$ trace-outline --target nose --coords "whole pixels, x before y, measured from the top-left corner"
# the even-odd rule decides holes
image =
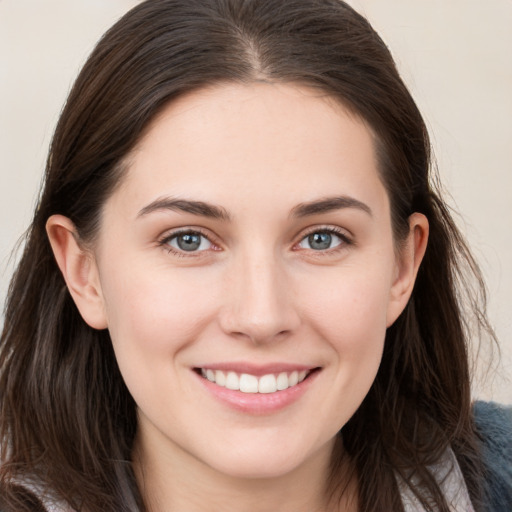
[[[221,327],[227,334],[249,340],[256,344],[268,343],[284,337],[295,331],[300,323],[300,318],[294,305],[293,292],[286,270],[276,257],[271,254],[247,255],[239,259],[229,270],[229,276],[226,281],[226,292],[220,318]]]

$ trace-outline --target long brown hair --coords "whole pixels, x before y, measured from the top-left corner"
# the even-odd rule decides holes
[[[431,168],[429,139],[422,117],[398,73],[388,49],[366,20],[343,2],[335,0],[146,0],[125,15],[99,42],[76,81],[58,123],[48,159],[42,195],[26,240],[24,252],[10,286],[0,349],[0,415],[2,499],[7,510],[34,510],[34,503],[17,484],[30,481],[41,493],[67,501],[74,509],[95,512],[144,511],[144,506],[134,476],[130,460],[136,425],[136,407],[120,376],[108,332],[93,330],[82,320],[53,258],[44,223],[54,213],[70,217],[83,241],[92,242],[100,226],[102,205],[122,179],[126,159],[150,123],[168,102],[194,89],[225,82],[248,83],[257,80],[298,83],[313,87],[335,98],[367,122],[374,132],[381,176],[390,198],[395,239],[399,242],[408,228],[408,217],[415,211],[426,215],[430,224],[430,242],[409,304],[393,326],[388,329],[382,362],[373,386],[357,412],[343,428],[332,458],[332,491],[335,496],[341,451],[350,454],[358,478],[360,511],[403,510],[396,476],[406,482],[427,510],[449,510],[431,467],[451,447],[457,458],[476,507],[480,496],[478,446],[472,424],[466,322],[461,301],[466,296],[479,325],[487,331],[482,278],[436,187]],[[477,282],[476,292],[467,282]]]

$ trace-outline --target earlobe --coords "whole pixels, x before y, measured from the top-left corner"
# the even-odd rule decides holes
[[[107,328],[107,322],[97,266],[91,253],[80,246],[74,224],[68,218],[61,215],[53,215],[47,220],[46,228],[50,243],[57,263],[65,280],[69,291],[84,321],[90,326],[96,329],[103,329]]]
[[[387,327],[391,326],[406,306],[412,293],[418,271],[426,250],[428,240],[429,228],[428,219],[422,213],[413,213],[409,218],[409,233],[397,259],[397,272],[391,290],[390,302],[388,307],[387,322]]]

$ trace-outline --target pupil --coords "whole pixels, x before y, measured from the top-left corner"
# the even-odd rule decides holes
[[[179,248],[185,251],[193,251],[199,248],[201,241],[201,236],[196,234],[185,234],[178,236],[177,241]]]
[[[308,240],[311,248],[317,250],[322,250],[327,249],[331,246],[332,236],[328,233],[314,233],[308,236]]]

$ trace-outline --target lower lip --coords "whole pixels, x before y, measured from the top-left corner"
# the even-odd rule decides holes
[[[281,410],[295,403],[305,393],[317,376],[319,372],[318,370],[313,372],[304,380],[300,383],[285,390],[279,391],[272,393],[245,393],[236,390],[232,390],[219,386],[194,372],[196,376],[201,382],[204,387],[217,399],[227,405],[231,408],[244,413],[256,415],[264,415],[273,413]]]

